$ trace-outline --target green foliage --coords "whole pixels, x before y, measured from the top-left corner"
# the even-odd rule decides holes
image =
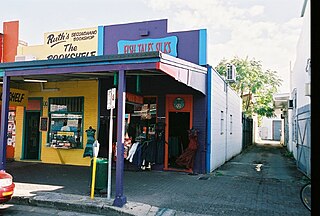
[[[236,91],[238,95],[242,98],[243,102],[242,107],[244,112],[247,116],[251,116],[255,113],[259,116],[274,117],[273,94],[277,93],[282,81],[278,76],[276,71],[267,70],[263,72],[261,62],[254,59],[248,59],[248,57],[242,59],[235,57],[229,61],[224,59],[219,63],[215,69],[218,73],[224,77],[226,76],[227,64],[231,64],[235,65],[236,69],[236,82],[230,84],[231,88]]]
[[[284,154],[285,157],[292,158],[293,159],[294,158],[293,153],[293,152],[286,151]]]

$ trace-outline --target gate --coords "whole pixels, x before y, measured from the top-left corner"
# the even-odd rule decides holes
[[[295,118],[296,120],[296,125],[295,123],[297,133],[294,135],[296,135],[297,147],[297,168],[307,176],[311,179],[311,117],[310,104],[305,106],[298,109],[298,112]]]
[[[242,149],[246,149],[245,148],[253,143],[253,119],[245,116],[245,114],[242,114],[242,127],[243,129]]]

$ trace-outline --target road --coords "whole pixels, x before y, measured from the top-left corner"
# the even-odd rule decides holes
[[[79,213],[80,212],[66,211],[58,210],[53,208],[49,208],[33,206],[10,204],[4,204],[0,205],[0,216],[45,216],[43,215],[50,216],[98,216],[97,214]]]

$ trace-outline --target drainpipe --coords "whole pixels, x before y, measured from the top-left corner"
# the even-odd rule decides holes
[[[0,136],[0,162],[1,162],[0,166],[0,170],[5,170],[6,156],[7,137],[8,125],[8,117],[9,105],[10,85],[10,77],[9,77],[5,75],[7,74],[3,73],[2,100],[1,120],[0,127],[1,125]]]
[[[211,136],[212,114],[212,105],[211,107],[212,101],[211,93],[212,89],[212,67],[209,65],[207,65],[207,106],[207,135],[206,154],[206,173],[210,173],[211,155]]]
[[[227,140],[228,136],[228,127],[227,129],[228,125],[228,83],[226,80],[225,84],[226,88],[226,112],[225,117],[226,115],[225,120],[225,161],[227,161],[228,157],[228,138]]]

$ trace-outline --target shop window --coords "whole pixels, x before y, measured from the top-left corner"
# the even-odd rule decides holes
[[[135,138],[140,137],[148,139],[152,139],[155,134],[155,128],[157,120],[157,97],[144,97],[143,102],[143,104],[134,104],[133,109],[132,108],[131,113],[127,113],[131,116],[131,120],[129,130],[129,136]]]
[[[70,149],[71,148],[82,148],[83,126],[83,109],[84,97],[65,97],[63,98],[49,98],[49,116],[50,120],[49,129],[48,143],[50,147]]]

